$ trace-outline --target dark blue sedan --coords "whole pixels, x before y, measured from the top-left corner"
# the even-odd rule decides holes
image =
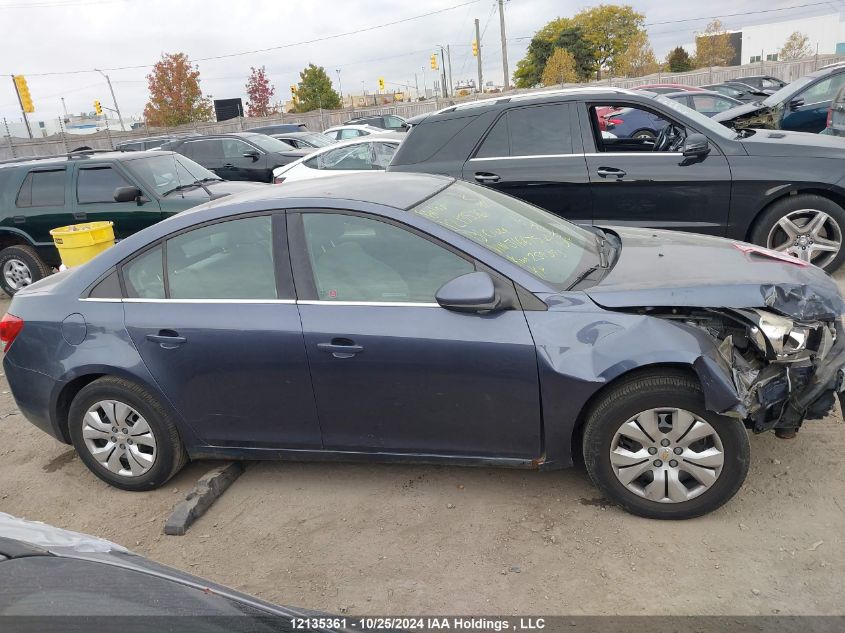
[[[130,236],[85,265],[51,276],[17,293],[0,325],[6,375],[22,414],[61,442],[72,443],[89,469],[104,481],[130,491],[159,487],[193,458],[418,461],[551,469],[571,466],[574,452],[582,452],[590,476],[603,492],[629,511],[655,518],[682,518],[705,514],[729,500],[742,484],[749,466],[748,430],[788,436],[831,409],[845,359],[845,340],[840,325],[843,303],[833,282],[818,268],[774,251],[713,237],[629,228],[584,228],[496,191],[441,176],[378,172],[283,184],[205,204]]]

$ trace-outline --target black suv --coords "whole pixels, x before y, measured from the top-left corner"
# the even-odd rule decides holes
[[[448,107],[414,125],[387,170],[443,174],[485,184],[582,223],[676,229],[755,242],[834,271],[845,257],[842,240],[845,229],[845,144],[835,137],[766,130],[734,131],[683,105],[660,95],[618,89],[600,88],[563,90],[496,98]],[[599,113],[613,123],[617,112],[621,121],[639,117],[657,123],[658,138],[640,138],[619,124],[604,132],[599,125]]]
[[[262,186],[256,183],[228,183],[187,158],[171,152],[86,152],[47,158],[4,161],[0,168],[0,287],[9,295],[51,273],[61,262],[49,232],[52,228],[84,222],[109,220],[113,222],[116,238],[123,238],[175,213],[225,195]]]
[[[243,132],[238,133],[198,136],[170,141],[162,145],[161,149],[175,151],[191,159],[227,180],[243,180],[269,183],[273,181],[273,169],[287,164],[305,156],[313,150],[297,149],[286,143],[262,133]]]

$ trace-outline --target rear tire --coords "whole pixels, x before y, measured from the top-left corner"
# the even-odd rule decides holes
[[[68,417],[71,440],[81,459],[96,476],[113,486],[127,491],[145,491],[160,487],[175,475],[187,462],[187,455],[177,429],[163,406],[143,388],[132,382],[116,377],[103,377],[81,389],[71,404]]]
[[[815,194],[799,194],[784,198],[773,203],[757,220],[751,232],[750,241],[756,244],[790,254],[811,262],[831,273],[838,269],[845,259],[845,248],[842,243],[845,232],[845,210],[833,201]],[[839,244],[838,252],[824,251],[812,251],[813,247],[833,248],[828,242]],[[818,220],[819,224],[814,234],[812,222],[814,218]],[[796,232],[795,236],[790,237],[790,232]]]
[[[750,448],[746,430],[741,422],[706,410],[702,391],[697,379],[681,370],[664,369],[640,373],[610,388],[590,410],[584,429],[583,450],[585,465],[592,481],[605,495],[632,514],[655,519],[686,519],[700,516],[715,510],[732,498],[744,482],[749,468]]]
[[[52,270],[40,257],[32,246],[25,245],[13,245],[0,250],[0,287],[10,297],[23,288],[51,274]]]

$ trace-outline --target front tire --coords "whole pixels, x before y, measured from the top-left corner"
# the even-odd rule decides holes
[[[23,288],[51,274],[52,270],[39,256],[33,248],[27,245],[14,245],[0,250],[0,287],[10,297]]]
[[[732,498],[744,482],[749,467],[750,449],[747,434],[741,422],[706,410],[701,386],[694,377],[682,371],[667,369],[641,373],[614,386],[591,408],[585,424],[583,446],[585,466],[594,484],[608,497],[629,512],[643,517],[661,519],[687,519],[703,515],[716,509]]]
[[[818,195],[810,194],[799,194],[776,201],[764,212],[755,224],[750,237],[753,243],[794,256],[823,268],[826,272],[831,273],[838,269],[845,259],[845,248],[843,248],[843,235],[845,235],[845,210],[833,201]]]
[[[112,486],[128,491],[144,491],[160,487],[176,474],[186,463],[187,456],[177,429],[160,403],[142,387],[126,380],[114,377],[103,377],[82,388],[74,399],[69,410],[69,429],[72,442],[82,460],[95,475]]]

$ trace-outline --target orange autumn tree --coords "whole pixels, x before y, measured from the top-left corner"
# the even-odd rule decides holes
[[[213,109],[209,99],[203,97],[200,86],[200,74],[197,66],[192,66],[187,55],[183,53],[163,54],[161,60],[155,64],[152,71],[147,77],[150,96],[144,110],[144,116],[149,126],[158,127],[169,127],[194,122],[211,120]]]

